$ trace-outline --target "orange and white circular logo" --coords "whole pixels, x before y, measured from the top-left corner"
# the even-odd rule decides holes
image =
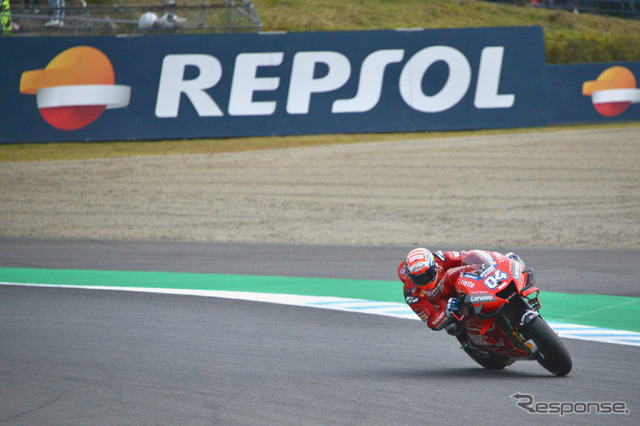
[[[631,104],[640,102],[640,89],[636,89],[636,80],[632,72],[627,68],[620,66],[615,66],[607,69],[600,74],[596,80],[584,82],[582,92],[584,96],[591,96],[594,107],[602,116],[612,117],[622,114]]]
[[[75,130],[85,127],[95,121],[106,109],[127,107],[129,105],[131,90],[130,86],[116,85],[113,67],[108,57],[98,49],[86,46],[77,46],[64,51],[55,57],[44,69],[27,71],[22,74],[20,85],[20,94],[36,95],[37,106],[41,115],[48,124],[60,130]]]

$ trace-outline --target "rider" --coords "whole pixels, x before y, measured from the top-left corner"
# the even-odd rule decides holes
[[[404,284],[404,291],[405,301],[418,316],[433,330],[440,330],[446,327],[449,334],[457,334],[463,330],[454,319],[456,314],[460,311],[462,305],[460,299],[456,297],[455,283],[462,272],[471,272],[477,267],[461,263],[466,251],[437,251],[433,253],[425,248],[416,248],[409,252],[405,260],[398,266],[398,276]],[[509,253],[504,256],[519,259],[517,255]]]

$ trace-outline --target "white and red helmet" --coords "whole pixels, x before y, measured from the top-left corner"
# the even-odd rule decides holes
[[[412,283],[424,290],[428,290],[436,284],[436,278],[438,274],[437,264],[433,255],[430,251],[424,248],[417,248],[409,252],[405,261],[405,271]]]

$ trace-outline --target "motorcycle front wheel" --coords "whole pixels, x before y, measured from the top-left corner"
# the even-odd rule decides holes
[[[556,333],[546,322],[542,317],[536,317],[528,324],[520,328],[520,332],[535,342],[538,348],[536,355],[536,359],[541,366],[556,376],[565,376],[572,370],[572,361],[568,351],[564,344]]]

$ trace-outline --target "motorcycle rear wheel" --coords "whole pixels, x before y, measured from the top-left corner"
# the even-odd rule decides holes
[[[560,377],[568,374],[572,368],[572,361],[568,351],[563,343],[555,332],[546,322],[542,317],[537,317],[528,324],[520,329],[520,332],[534,341],[538,347],[538,351],[536,355],[536,359],[541,366],[553,374]]]

